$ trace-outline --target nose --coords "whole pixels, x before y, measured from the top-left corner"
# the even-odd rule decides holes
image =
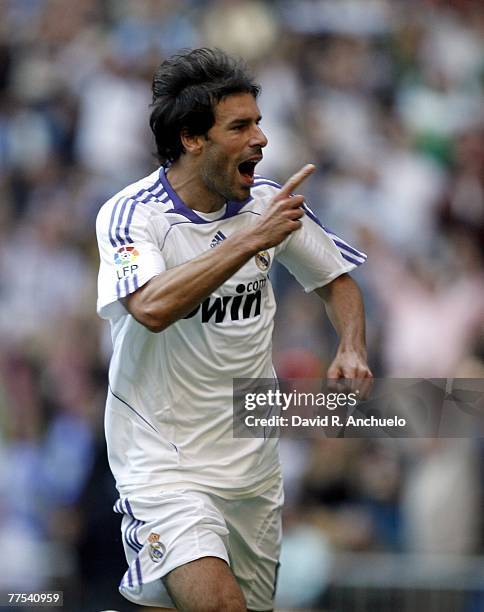
[[[268,144],[268,140],[261,128],[257,125],[255,125],[254,130],[251,137],[250,146],[253,147],[259,147],[263,148]]]

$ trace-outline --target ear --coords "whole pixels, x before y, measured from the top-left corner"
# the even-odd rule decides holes
[[[192,135],[185,129],[183,129],[180,134],[181,143],[185,151],[194,155],[198,155],[202,150],[205,139],[203,135]]]

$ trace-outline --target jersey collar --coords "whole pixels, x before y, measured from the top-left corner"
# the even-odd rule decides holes
[[[173,209],[169,212],[174,212],[183,216],[193,223],[202,224],[223,220],[235,216],[246,204],[252,200],[252,195],[242,202],[236,201],[227,201],[226,204],[225,211],[221,217],[211,220],[203,219],[197,212],[186,205],[173,188],[166,174],[166,167],[160,166],[159,178],[164,188],[168,194],[173,204]]]

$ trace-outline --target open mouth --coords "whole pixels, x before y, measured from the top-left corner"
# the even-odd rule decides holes
[[[253,183],[254,177],[255,167],[260,160],[259,158],[252,160],[247,160],[243,162],[238,165],[238,170],[245,182],[251,184]]]

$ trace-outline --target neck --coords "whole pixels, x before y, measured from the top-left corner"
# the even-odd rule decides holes
[[[198,168],[187,164],[180,158],[167,169],[166,174],[171,185],[181,199],[189,208],[205,213],[215,212],[223,207],[225,203],[225,198],[209,189],[202,180]]]

